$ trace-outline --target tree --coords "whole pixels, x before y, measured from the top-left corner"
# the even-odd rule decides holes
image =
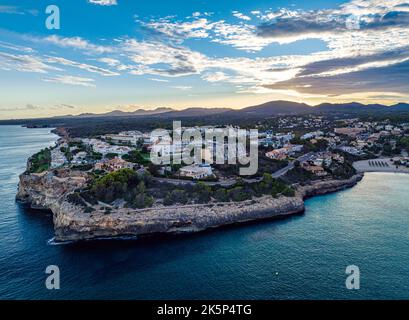
[[[142,180],[137,186],[137,192],[140,194],[144,194],[146,191],[146,187],[144,182]]]
[[[96,180],[91,187],[91,191],[97,199],[106,202],[111,202],[116,199],[124,197],[127,192],[132,188],[136,187],[139,182],[136,172],[130,169],[123,169],[108,174]]]
[[[140,152],[136,150],[132,150],[127,154],[122,156],[123,159],[130,162],[139,164],[143,164],[147,163],[146,159],[144,158]]]
[[[143,193],[136,195],[132,202],[131,203],[131,207],[140,209],[148,207],[151,207],[154,201],[152,197],[147,195]]]
[[[167,205],[171,205],[177,203],[181,204],[185,204],[188,202],[188,198],[186,192],[183,190],[177,189],[167,193],[164,200],[164,204]]]
[[[49,169],[51,164],[51,153],[50,149],[46,148],[34,155],[29,159],[29,169],[28,169],[30,173],[39,173],[45,171]]]
[[[271,174],[267,173],[264,173],[263,176],[263,182],[269,185],[271,185],[274,179],[273,179]]]
[[[117,153],[108,153],[104,156],[108,159],[112,159],[119,156],[118,155]]]
[[[220,202],[227,202],[229,199],[228,194],[226,190],[227,189],[221,188],[215,191],[213,195],[216,200]]]
[[[196,195],[199,203],[205,203],[210,201],[211,193],[211,188],[203,182],[198,182],[195,189]]]
[[[240,186],[236,186],[228,191],[229,198],[236,202],[242,201],[246,200],[250,198],[248,193],[244,192],[244,188]]]

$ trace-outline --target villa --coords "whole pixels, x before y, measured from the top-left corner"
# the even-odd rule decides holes
[[[213,175],[212,169],[210,165],[206,164],[197,165],[195,164],[193,165],[185,166],[180,169],[180,175],[184,177],[187,177],[195,179],[202,179]]]
[[[109,172],[113,172],[122,169],[133,169],[135,165],[132,163],[126,161],[118,157],[109,160],[105,159],[95,164],[95,169],[98,170],[105,170]]]
[[[318,176],[326,176],[328,174],[324,169],[322,166],[310,165],[306,165],[305,164],[304,169]]]
[[[361,133],[366,131],[366,129],[364,128],[348,127],[344,127],[346,128],[334,128],[334,132],[337,134],[347,135],[348,136],[352,138],[356,138],[357,135]]]
[[[282,160],[292,155],[297,152],[301,151],[303,147],[303,145],[296,145],[288,144],[283,147],[284,148],[275,149],[269,152],[265,153],[265,156],[271,159],[280,160]]]

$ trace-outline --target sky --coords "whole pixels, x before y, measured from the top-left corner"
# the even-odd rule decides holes
[[[86,112],[101,113],[117,110],[130,111],[141,108],[149,110],[159,107],[185,108],[190,107],[219,107],[240,108],[274,100],[287,100],[312,104],[350,102],[393,104],[399,102],[409,102],[409,0],[309,0],[222,0],[156,0],[150,1],[116,0],[0,0],[0,119],[29,118],[82,113]],[[59,13],[59,29],[48,29],[52,13],[45,9],[50,5],[57,5]]]

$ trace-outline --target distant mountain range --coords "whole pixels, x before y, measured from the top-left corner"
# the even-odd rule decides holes
[[[134,116],[153,115],[168,112],[173,111],[173,109],[165,107],[160,107],[152,110],[138,109],[134,111],[128,112],[120,110],[113,110],[113,111],[101,114],[89,113],[85,113],[77,115],[72,115],[58,116],[58,118],[76,118],[74,117],[81,118],[102,117],[109,117]]]
[[[378,104],[371,104],[365,105],[357,102],[339,104],[323,103],[317,106],[313,106],[303,103],[278,100],[265,103],[240,109],[222,108],[202,108],[198,107],[181,110],[177,110],[166,107],[161,107],[151,110],[145,110],[140,108],[134,111],[128,112],[117,110],[102,114],[86,113],[78,115],[70,115],[53,117],[49,118],[4,120],[0,121],[0,124],[45,124],[55,126],[66,125],[66,123],[74,123],[83,124],[92,119],[93,122],[130,121],[137,121],[146,119],[155,120],[169,120],[181,118],[200,118],[201,122],[211,121],[215,122],[222,120],[225,122],[229,120],[258,119],[283,115],[293,115],[313,113],[341,113],[359,116],[360,115],[380,115],[400,113],[409,114],[409,104],[405,103],[399,103],[389,106]]]
[[[289,114],[321,113],[334,112],[357,113],[378,112],[409,111],[409,104],[401,103],[390,106],[375,104],[366,105],[354,102],[350,103],[335,104],[327,103],[323,103],[316,106],[311,106],[307,104],[287,101],[272,101],[266,103],[234,111],[234,112],[249,116],[273,116]]]
[[[232,110],[227,108],[189,108],[181,110],[176,110],[171,108],[165,107],[161,107],[151,110],[137,109],[137,110],[129,112],[119,110],[115,110],[107,113],[98,114],[94,113],[85,113],[78,115],[69,115],[54,117],[55,118],[90,118],[113,117],[121,117],[144,116],[158,115],[169,116],[173,116],[171,115],[180,116],[193,116],[211,115],[221,113]]]
[[[145,116],[156,116],[161,118],[182,117],[190,117],[205,116],[221,114],[224,116],[237,116],[239,115],[251,117],[272,116],[290,114],[300,114],[320,112],[343,112],[352,113],[386,111],[409,111],[409,104],[404,103],[400,103],[390,106],[378,104],[373,104],[365,105],[357,102],[339,104],[323,103],[317,106],[313,106],[303,103],[278,100],[254,106],[247,107],[242,109],[220,108],[189,108],[181,110],[177,110],[166,107],[162,107],[151,110],[138,109],[132,112],[128,112],[117,110],[102,114],[98,114],[86,113],[75,116],[61,116],[57,118],[79,118],[122,117]]]

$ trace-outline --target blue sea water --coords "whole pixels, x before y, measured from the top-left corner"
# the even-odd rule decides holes
[[[363,180],[352,189],[307,200],[305,214],[286,219],[220,229],[188,236],[142,241],[99,241],[68,245],[49,245],[47,241],[53,237],[52,218],[50,214],[25,210],[14,202],[19,173],[24,172],[26,160],[29,156],[44,147],[53,144],[57,137],[47,129],[28,129],[16,126],[0,126],[0,299],[409,299],[409,175],[376,173],[366,174]],[[61,289],[49,291],[44,284],[46,277],[45,270],[48,265],[58,265],[61,272]],[[345,269],[349,264],[360,267],[360,290],[351,291],[345,288]]]

